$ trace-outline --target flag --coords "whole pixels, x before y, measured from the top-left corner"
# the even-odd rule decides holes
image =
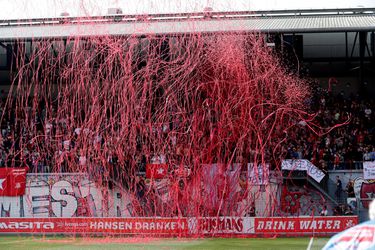
[[[152,179],[150,178],[157,179],[164,179],[168,172],[168,165],[166,164],[147,164],[146,167],[146,178]]]
[[[27,166],[24,168],[0,168],[0,196],[19,196],[24,195],[25,191],[26,183],[26,174],[28,170]]]
[[[345,226],[348,229],[332,237],[326,244],[323,249],[324,250],[347,249],[375,249],[375,220],[370,220],[359,224],[355,225],[353,221],[348,221]]]

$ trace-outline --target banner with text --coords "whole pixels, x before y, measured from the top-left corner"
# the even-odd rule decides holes
[[[363,173],[364,179],[369,180],[375,180],[375,161],[366,161],[364,162],[363,163]]]
[[[214,234],[217,235],[222,235],[253,234],[254,232],[254,217],[203,217],[198,219],[192,219],[194,218],[189,219],[189,223],[190,233],[193,234],[198,233],[206,235]]]
[[[24,195],[25,191],[26,183],[26,176],[28,169],[27,167],[19,168],[10,168],[6,167],[4,168],[0,168],[0,196],[19,196]]]
[[[358,224],[358,216],[330,216],[322,217],[296,217],[290,218],[284,217],[262,218],[255,218],[254,225],[254,232],[257,234],[281,234],[286,235],[291,234],[300,235],[305,234],[309,235],[316,234],[332,234],[340,232]]]
[[[264,165],[260,163],[258,164],[248,163],[248,179],[251,184],[256,185],[268,185],[269,183],[270,174],[269,169],[269,164],[266,164]]]
[[[304,159],[295,160],[287,159],[288,160],[283,160],[282,165],[282,170],[299,171],[307,171],[307,174],[316,181],[320,183],[320,182],[325,176],[324,172],[323,172],[314,165],[309,161]]]
[[[276,235],[311,235],[316,234],[329,235],[337,233],[358,224],[358,218],[355,216],[343,216],[339,217],[295,217],[291,218],[271,217],[266,218],[250,217],[213,217],[191,218],[97,218],[90,217],[82,218],[2,218],[0,222],[0,233],[30,233],[43,234],[47,233],[82,234],[117,234],[130,235],[134,234],[155,235],[167,235],[171,236],[176,235],[193,236],[198,234],[202,234],[215,236],[226,235],[265,235],[269,234]]]
[[[163,234],[170,235],[187,234],[188,230],[187,218],[176,219],[178,218],[2,218],[0,222],[0,233],[43,233],[90,234],[151,234],[156,235]]]

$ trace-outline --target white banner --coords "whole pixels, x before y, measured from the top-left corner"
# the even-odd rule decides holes
[[[267,185],[269,182],[269,164],[265,164],[265,166],[264,167],[261,163],[256,165],[258,166],[256,167],[255,168],[253,163],[248,163],[248,178],[249,182],[253,185]]]
[[[202,179],[203,195],[207,197],[203,205],[207,209],[212,210],[216,210],[220,208],[224,213],[230,213],[230,209],[234,207],[236,202],[238,202],[238,197],[240,194],[241,189],[239,184],[239,180],[241,169],[241,165],[236,163],[229,165],[221,164],[206,164],[202,165]]]
[[[374,180],[375,178],[375,161],[365,161],[367,162],[363,162],[363,173],[364,179],[369,180]]]
[[[282,170],[292,170],[303,171],[307,171],[307,174],[311,177],[316,181],[320,183],[320,182],[325,176],[324,172],[323,172],[315,166],[309,161],[304,159],[299,160],[295,160],[287,159],[282,162]]]
[[[107,216],[118,217],[128,217],[132,216],[132,199],[131,195],[117,188],[109,190],[104,190],[85,174],[76,174],[60,173],[58,174],[27,174],[27,180],[26,184],[25,195],[21,196],[0,196],[0,217],[10,217],[17,218],[21,217],[32,218],[66,217],[64,218],[77,217],[103,217]]]

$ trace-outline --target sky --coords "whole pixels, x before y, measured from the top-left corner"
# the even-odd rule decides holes
[[[206,7],[211,7],[215,11],[247,11],[285,9],[309,9],[338,8],[375,7],[375,0],[316,0],[312,1],[304,0],[0,0],[0,19],[20,19],[33,18],[58,17],[63,12],[67,12],[72,16],[105,15],[108,8],[120,7],[124,14],[146,14],[182,12],[194,12],[201,11]]]

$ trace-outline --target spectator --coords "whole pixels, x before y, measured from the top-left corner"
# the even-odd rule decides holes
[[[328,214],[327,206],[325,205],[324,204],[322,211],[320,212],[320,216],[327,216]]]
[[[366,147],[363,155],[363,161],[370,161],[374,160],[372,158],[372,152],[370,152],[370,147]]]
[[[348,198],[353,198],[355,197],[354,188],[354,184],[353,180],[350,179],[348,183],[347,182],[346,190],[345,190],[347,194]]]
[[[342,189],[342,183],[339,176],[336,176],[336,189],[335,194],[337,201],[340,201],[341,197]]]
[[[256,215],[256,211],[255,204],[256,203],[252,202],[250,207],[245,216],[251,217],[255,217]]]
[[[343,215],[343,212],[340,205],[339,205],[335,207],[334,206],[333,212],[333,216],[339,216]]]
[[[334,163],[333,170],[339,169],[340,164],[341,160],[341,156],[339,152],[336,152],[334,156]]]
[[[353,212],[350,206],[348,205],[346,205],[344,215],[353,215]]]

